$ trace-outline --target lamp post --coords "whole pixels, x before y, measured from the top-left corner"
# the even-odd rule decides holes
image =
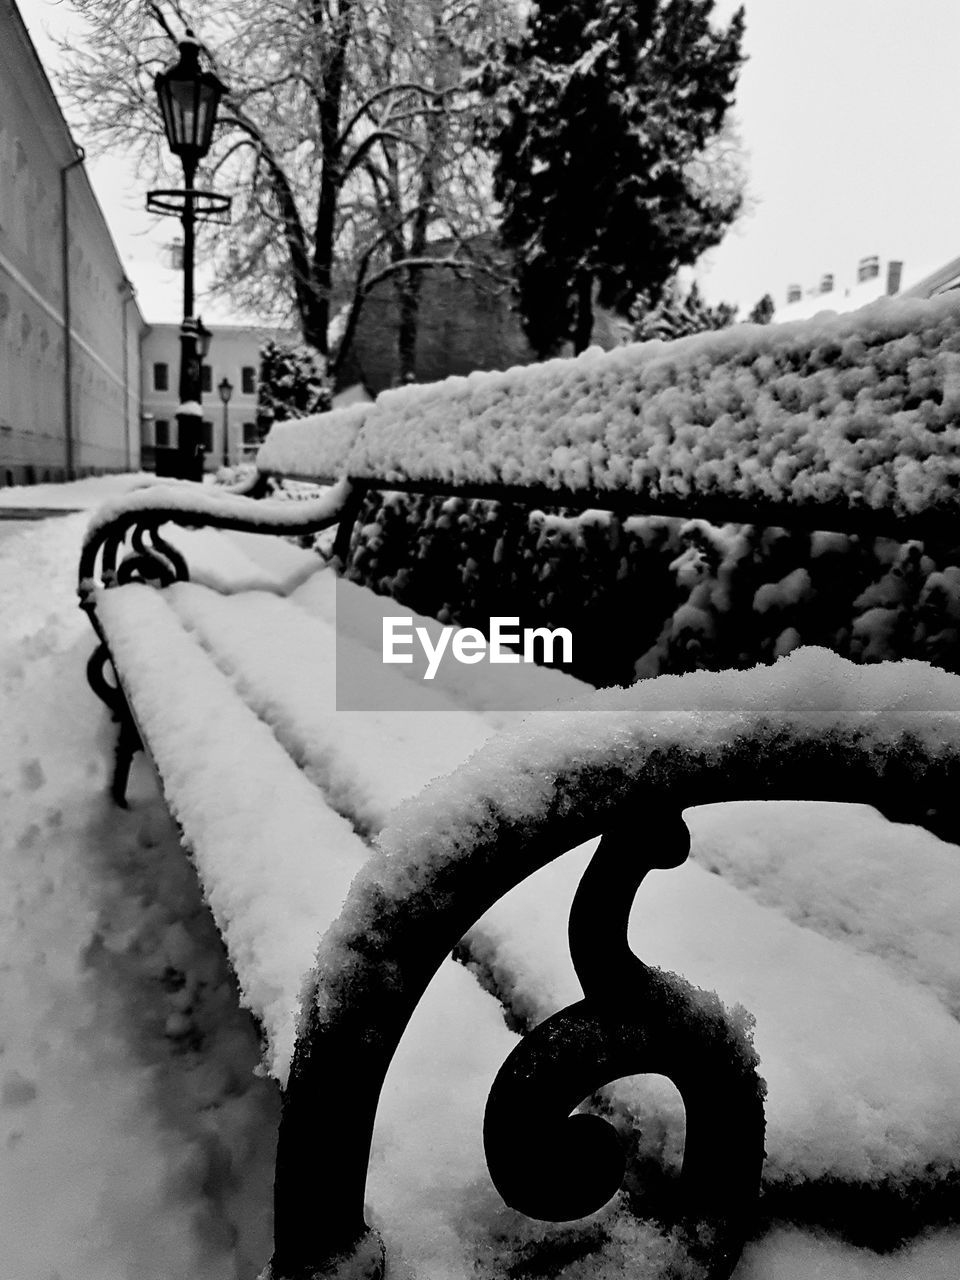
[[[228,407],[232,394],[233,386],[225,376],[218,385],[217,389],[223,406],[223,464],[225,468],[229,467],[229,442],[228,419]]]
[[[201,362],[206,352],[202,344],[204,334],[209,347],[209,333],[194,314],[194,256],[198,198],[208,196],[194,188],[198,163],[209,151],[219,103],[227,89],[212,72],[200,69],[200,45],[189,28],[179,46],[179,61],[156,76],[155,83],[168,145],[183,164],[185,187],[184,192],[155,192],[148,195],[148,208],[158,212],[179,211],[183,228],[183,317],[180,330],[181,359],[179,387],[180,406],[176,415],[178,424],[179,473],[182,478],[203,479]]]

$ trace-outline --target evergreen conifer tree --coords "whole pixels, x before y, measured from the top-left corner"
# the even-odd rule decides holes
[[[625,313],[639,292],[657,296],[677,270],[717,243],[740,209],[743,192],[706,181],[696,162],[724,125],[742,61],[743,11],[739,9],[725,29],[710,22],[715,0],[543,0],[533,8],[525,32],[485,74],[485,89],[500,103],[491,141],[496,153],[495,190],[503,208],[502,238],[515,254],[519,306],[528,338],[540,356],[552,354],[571,338],[577,351],[589,344],[594,300]]]

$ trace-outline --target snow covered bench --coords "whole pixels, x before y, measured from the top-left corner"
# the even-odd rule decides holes
[[[607,833],[572,908],[571,952],[584,997],[525,1039],[493,1087],[484,1134],[491,1171],[507,1202],[537,1218],[576,1218],[616,1200],[623,1170],[599,1121],[576,1118],[567,1147],[553,1127],[605,1082],[643,1070],[665,1075],[679,1087],[687,1118],[682,1172],[651,1205],[633,1188],[628,1198],[670,1224],[686,1249],[715,1276],[730,1274],[751,1219],[763,1155],[763,1113],[746,1018],[638,961],[626,944],[627,912],[647,868],[682,863],[687,847],[682,808],[736,797],[854,799],[949,834],[956,761],[956,683],[918,666],[892,682],[828,657],[796,659],[790,673],[658,680],[629,693],[598,695],[580,710],[539,716],[519,737],[494,737],[480,701],[435,692],[411,715],[337,712],[331,673],[336,649],[328,572],[314,576],[287,596],[252,589],[222,594],[193,582],[165,524],[299,535],[339,525],[333,560],[343,562],[365,491],[382,486],[561,505],[789,521],[941,531],[956,519],[955,459],[933,448],[914,470],[877,463],[866,489],[836,462],[829,435],[809,443],[806,487],[778,480],[762,436],[726,426],[727,441],[660,453],[641,421],[652,382],[670,386],[657,353],[614,353],[507,375],[487,375],[394,393],[369,406],[275,429],[258,458],[262,473],[342,480],[319,498],[290,503],[174,486],[141,491],[97,516],[81,562],[81,596],[101,642],[89,668],[92,684],[121,721],[115,794],[122,797],[131,750],[148,747],[224,938],[245,999],[264,1029],[267,1066],[285,1088],[277,1168],[273,1280],[328,1274],[336,1259],[380,1256],[364,1216],[364,1190],[376,1099],[404,1027],[434,972],[465,934],[464,953],[533,1024],[568,1001],[555,965],[540,976],[516,942],[531,911],[493,906],[511,887],[566,850]],[[783,1181],[815,1175],[788,1123],[767,1154]],[[918,1160],[894,1171],[911,1187],[923,1163],[952,1168],[958,1134],[946,1125],[939,1143],[917,1139]],[[392,808],[480,748],[474,760],[389,821]],[[362,678],[374,684],[387,675],[374,654],[357,653]],[[621,1119],[636,1109],[628,1087],[609,1104]],[[635,814],[652,846],[634,851]],[[936,323],[953,333],[955,315],[942,307]],[[874,1082],[863,1086],[862,1111],[875,1104]],[[297,1000],[307,971],[303,1018],[297,1027]],[[381,853],[369,859],[370,837],[380,832]],[[851,1121],[852,1143],[868,1136]]]

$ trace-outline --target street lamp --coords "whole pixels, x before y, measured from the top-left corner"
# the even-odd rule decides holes
[[[229,198],[194,189],[197,165],[210,148],[219,103],[227,89],[211,71],[200,68],[200,45],[189,28],[179,46],[179,62],[154,77],[168,145],[183,164],[185,190],[149,192],[147,209],[158,213],[180,213],[183,229],[183,317],[180,330],[181,356],[179,390],[180,406],[176,415],[179,433],[179,474],[184,478],[203,479],[201,362],[209,347],[209,333],[194,314],[195,223],[200,215],[217,217],[229,210]]]
[[[229,467],[229,445],[228,422],[228,407],[232,394],[233,386],[225,376],[218,385],[217,389],[223,405],[223,467]]]
[[[208,330],[204,325],[202,319],[198,316],[195,322],[195,332],[197,347],[197,352],[201,365],[209,353],[212,337],[212,331]]]

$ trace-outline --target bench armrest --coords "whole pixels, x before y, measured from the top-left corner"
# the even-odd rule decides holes
[[[168,522],[189,528],[203,526],[226,530],[296,536],[319,532],[339,522],[350,506],[351,484],[343,479],[318,497],[296,501],[261,499],[238,493],[220,493],[192,484],[153,485],[134,491],[97,511],[88,527],[81,555],[78,588],[82,604],[87,608],[93,587],[136,580],[152,580],[164,585],[190,576],[184,558],[158,532]]]

